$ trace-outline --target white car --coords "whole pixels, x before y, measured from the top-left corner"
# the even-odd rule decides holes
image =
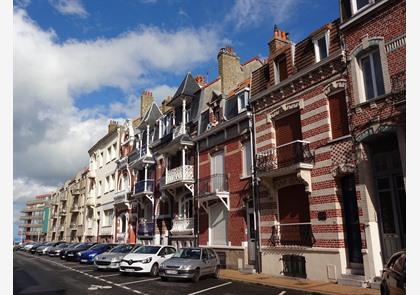
[[[133,252],[126,255],[121,261],[119,270],[122,274],[133,273],[149,273],[153,276],[157,276],[159,273],[159,266],[165,261],[172,257],[176,253],[176,248],[172,246],[142,246]]]

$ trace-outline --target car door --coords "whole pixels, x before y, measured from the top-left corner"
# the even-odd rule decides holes
[[[213,273],[215,272],[218,262],[217,259],[217,257],[213,249],[207,249],[208,251],[210,263],[210,272]]]
[[[156,260],[160,266],[167,258],[167,247],[162,247],[158,253],[157,254]]]
[[[202,251],[201,264],[203,265],[201,273],[202,275],[209,274],[211,271],[211,262],[209,258],[209,255],[207,249],[202,249]]]

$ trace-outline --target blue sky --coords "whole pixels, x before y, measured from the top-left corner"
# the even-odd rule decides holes
[[[292,40],[297,42],[319,27],[339,16],[338,0],[276,0],[193,1],[167,0],[14,0],[14,233],[16,237],[19,212],[25,201],[36,195],[53,190],[88,164],[88,149],[105,134],[109,119],[121,120],[137,116],[139,105],[138,97],[144,89],[152,90],[157,101],[173,94],[187,72],[204,75],[210,80],[217,77],[217,51],[227,45],[232,46],[243,62],[255,56],[267,57],[267,43],[272,36],[274,24],[278,24],[282,30],[289,32]]]

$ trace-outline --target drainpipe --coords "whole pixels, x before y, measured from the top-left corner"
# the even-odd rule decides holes
[[[194,169],[195,173],[195,182],[193,200],[193,209],[194,207],[193,214],[193,218],[194,222],[196,220],[194,223],[194,228],[195,242],[194,246],[197,247],[199,246],[199,218],[200,216],[199,211],[199,207],[198,205],[196,209],[195,206],[195,197],[196,197],[198,193],[199,177],[199,146],[197,141],[196,144],[196,162],[195,160],[196,168]]]
[[[252,110],[252,116],[249,122],[250,126],[250,141],[251,145],[252,165],[252,183],[253,197],[255,216],[255,229],[256,227],[255,236],[255,258],[256,272],[261,274],[262,270],[260,252],[260,211],[258,181],[256,166],[256,145],[254,139],[254,132],[256,132],[254,123],[255,121],[255,110]]]

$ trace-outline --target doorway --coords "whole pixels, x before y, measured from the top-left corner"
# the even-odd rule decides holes
[[[255,211],[253,201],[252,199],[248,201],[247,206],[247,218],[248,246],[248,264],[250,265],[254,265],[255,263],[255,246],[256,232],[255,223],[256,225],[255,218]]]

